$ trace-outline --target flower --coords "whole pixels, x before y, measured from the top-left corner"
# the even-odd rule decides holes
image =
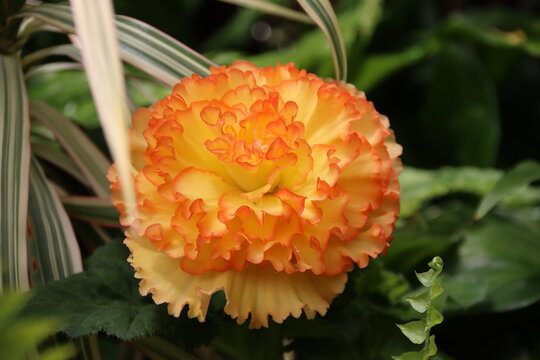
[[[131,148],[138,205],[136,219],[129,224],[120,195],[120,186],[113,167],[109,173],[114,203],[122,214],[121,223],[131,227],[127,230],[125,243],[131,251],[130,262],[140,280],[141,295],[151,294],[156,303],[168,303],[169,314],[179,316],[186,304],[189,308],[188,316],[204,322],[211,295],[223,289],[227,299],[224,311],[241,323],[250,318],[250,327],[267,326],[269,314],[277,323],[292,315],[298,318],[304,311],[309,319],[317,313],[324,315],[333,299],[344,289],[348,271],[356,264],[361,268],[388,247],[399,209],[400,146],[396,143],[387,118],[379,114],[365,96],[351,85],[323,79],[291,65],[261,68],[245,61],[238,61],[228,67],[212,68],[210,77],[202,78],[197,75],[182,79],[173,89],[172,93],[149,108],[140,109],[134,114],[131,132]]]

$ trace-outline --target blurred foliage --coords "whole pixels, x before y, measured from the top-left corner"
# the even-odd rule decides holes
[[[22,309],[25,305],[29,298],[28,294],[11,293],[0,295],[0,343],[1,355],[3,359],[15,360],[32,359],[53,360],[61,360],[68,359],[74,356],[75,352],[73,348],[69,345],[60,345],[48,344],[47,339],[55,331],[58,321],[52,318],[50,314],[40,317],[21,317],[20,314]],[[41,351],[38,357],[37,346],[41,343],[45,344],[45,349]]]
[[[336,299],[326,317],[289,319],[281,325],[272,323],[268,329],[250,330],[245,325],[239,326],[222,314],[223,296],[214,296],[206,323],[166,316],[164,306],[154,306],[136,293],[137,284],[126,262],[127,250],[115,242],[99,249],[87,262],[89,271],[38,290],[26,309],[26,313],[60,313],[68,317],[58,326],[73,337],[102,330],[98,341],[104,358],[129,359],[136,351],[150,359],[277,359],[292,351],[298,359],[389,359],[394,355],[419,349],[405,339],[396,325],[419,318],[404,299],[417,295],[420,288],[415,273],[436,255],[445,260],[445,269],[439,278],[445,289],[438,305],[446,320],[431,331],[437,337],[438,359],[532,360],[540,358],[540,328],[530,325],[540,318],[540,193],[536,163],[522,160],[540,158],[537,138],[540,131],[540,5],[537,1],[405,0],[335,0],[335,5],[346,43],[349,60],[349,81],[364,91],[380,112],[389,116],[399,144],[403,145],[402,214],[387,255],[373,260],[367,268],[353,270],[345,292]],[[322,76],[332,76],[331,56],[323,35],[315,26],[288,21],[211,0],[155,1],[115,0],[117,12],[135,17],[159,28],[219,63],[229,63],[241,57],[261,65],[292,62]],[[98,124],[83,72],[75,70],[35,75],[28,80],[30,96],[55,106],[86,129],[104,150],[103,141],[95,129]],[[168,92],[166,88],[127,66],[129,92],[133,106],[147,106]],[[57,34],[40,34],[32,38],[27,53],[61,41]],[[90,253],[97,242],[90,227],[80,227]],[[121,238],[120,231],[107,230],[104,237]],[[46,168],[51,179],[58,179],[58,169]],[[276,1],[299,11],[295,1]],[[103,334],[131,340],[125,343]],[[59,309],[59,300],[71,302]],[[37,129],[33,132],[48,141]]]

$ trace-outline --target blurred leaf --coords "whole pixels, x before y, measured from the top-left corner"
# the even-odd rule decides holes
[[[42,285],[31,290],[33,296],[23,312],[28,315],[39,316],[47,314],[61,316],[63,320],[61,329],[71,337],[75,337],[93,334],[103,330],[105,333],[129,340],[138,337],[151,335],[165,326],[165,321],[168,316],[163,307],[158,306],[139,295],[137,281],[133,276],[133,271],[127,261],[129,250],[120,242],[113,242],[100,247],[87,261],[87,271],[72,275],[68,278]]]
[[[369,91],[379,83],[405,67],[410,66],[418,62],[434,52],[438,49],[438,44],[434,39],[428,38],[400,51],[392,53],[368,54],[361,64],[354,82],[358,87],[364,91]]]
[[[499,141],[499,118],[496,91],[493,83],[477,58],[464,47],[451,43],[446,43],[439,52],[438,63],[429,88],[426,104],[421,118],[422,122],[422,129],[418,135],[422,140],[426,156],[436,156],[440,162],[461,165],[492,166],[496,158]]]
[[[33,100],[39,100],[61,111],[65,117],[72,119],[77,123],[87,128],[96,128],[100,126],[97,114],[88,85],[85,73],[81,68],[77,70],[71,70],[42,73],[27,79],[29,98]]]
[[[475,219],[480,219],[502,200],[504,198],[526,188],[527,185],[532,182],[540,179],[540,163],[533,161],[526,161],[519,164],[511,170],[494,185],[493,189],[482,198],[475,215]]]
[[[481,169],[470,167],[447,167],[436,170],[426,170],[409,167],[405,167],[400,177],[402,202],[400,216],[405,217],[412,215],[427,201],[434,198],[439,197],[458,192],[470,193],[478,195],[483,195],[487,193],[502,176],[502,172],[494,169]]]
[[[84,185],[89,186],[89,185],[86,179],[75,163],[70,157],[60,150],[54,147],[49,144],[43,143],[32,143],[31,147],[33,155],[34,155],[56,166],[64,171],[76,179]]]
[[[44,317],[36,318],[22,318],[19,316],[21,310],[28,301],[28,293],[23,294],[17,293],[8,293],[0,296],[0,346],[2,359],[17,360],[25,360],[34,357],[29,357],[30,353],[35,352],[35,347],[53,333],[57,325],[57,321],[48,315]],[[39,359],[52,360],[61,360],[73,358],[75,354],[73,347],[66,345],[48,348],[40,354]]]
[[[45,59],[50,56],[66,56],[78,62],[82,61],[81,57],[80,50],[74,46],[70,44],[62,44],[53,46],[33,52],[27,55],[22,59],[22,63],[23,67],[27,67],[33,63],[41,61]]]
[[[324,33],[330,45],[334,62],[335,75],[335,79],[346,81],[347,79],[347,59],[346,50],[336,16],[332,7],[328,0],[298,0],[298,2],[306,12],[321,29]]]
[[[455,303],[448,302],[448,306],[453,310],[472,308],[478,311],[507,311],[524,307],[540,300],[540,240],[540,219],[524,224],[497,218],[490,221],[486,218],[483,222],[466,231],[465,239],[458,251],[458,259],[457,264],[451,275],[447,276],[443,282],[449,296]]]
[[[538,20],[527,14],[516,12],[487,9],[483,9],[482,11],[468,12],[456,15],[450,18],[445,26],[444,30],[448,33],[455,35],[459,35],[471,40],[485,44],[491,47],[510,48],[516,48],[534,56],[540,56],[539,25]]]
[[[28,288],[27,257],[26,241],[28,186],[30,153],[28,104],[22,72],[20,59],[18,55],[0,55],[0,111],[1,115],[0,129],[0,237],[1,271],[0,292],[7,289],[16,290],[24,290]]]
[[[28,270],[33,286],[66,277],[71,274],[82,271],[82,263],[80,251],[74,231],[67,215],[55,191],[48,182],[37,160],[32,157],[30,171],[30,185],[28,209],[29,222],[28,241],[28,258],[32,260]]]
[[[312,23],[311,18],[302,13],[277,4],[270,1],[264,0],[221,0],[221,1],[229,3],[236,5],[254,9],[262,12],[291,20],[297,21],[305,23]]]
[[[110,166],[110,162],[108,160],[91,140],[74,124],[66,117],[56,109],[40,101],[31,101],[31,116],[35,118],[48,127],[63,146],[66,151],[75,162],[91,186],[95,193],[103,197],[108,197],[110,193],[108,180],[106,178],[106,174]]]
[[[62,202],[70,216],[78,218],[82,220],[101,225],[112,226],[119,226],[119,215],[115,207],[111,203],[110,199],[106,198],[76,196],[62,197]]]
[[[67,62],[61,61],[63,62],[51,62],[35,66],[31,68],[25,74],[25,78],[26,80],[30,79],[35,76],[54,72],[70,70],[78,70],[83,68],[82,64],[75,62]]]
[[[361,272],[360,276],[355,279],[355,289],[360,296],[373,295],[377,296],[376,301],[382,305],[385,303],[390,306],[398,303],[401,299],[410,289],[409,282],[405,279],[403,275],[395,273],[384,268],[380,261],[373,260],[367,268]]]

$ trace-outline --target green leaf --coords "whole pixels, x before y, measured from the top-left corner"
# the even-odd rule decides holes
[[[62,202],[70,216],[78,218],[82,220],[101,225],[114,226],[119,226],[118,219],[119,219],[119,215],[115,207],[111,203],[109,199],[93,197],[74,196],[62,197]]]
[[[437,348],[435,341],[435,335],[431,335],[428,341],[429,342],[428,347],[427,356],[432,356],[436,355],[438,349]]]
[[[427,310],[430,305],[431,300],[430,295],[428,291],[424,291],[419,294],[411,297],[407,297],[405,300],[419,313],[423,313]]]
[[[432,300],[436,298],[441,295],[444,291],[440,280],[438,279],[437,279],[433,281],[432,285],[431,294],[431,298]]]
[[[416,320],[418,321],[413,321],[405,324],[397,325],[402,332],[409,340],[415,344],[422,344],[426,339],[426,324],[424,320]]]
[[[75,162],[97,195],[105,197],[109,197],[109,183],[106,177],[106,174],[110,166],[110,162],[90,139],[71,121],[60,112],[54,108],[40,101],[31,101],[31,116],[38,120],[50,129],[63,146],[66,151]]]
[[[450,276],[445,277],[443,283],[450,299],[448,305],[452,311],[470,308],[474,311],[480,312],[493,311],[507,311],[522,308],[540,300],[540,236],[540,226],[534,213],[529,219],[521,219],[525,217],[521,214],[518,221],[497,218],[493,221],[478,224],[465,233],[464,240],[458,251],[457,263]]]
[[[221,0],[221,1],[248,8],[250,8],[269,14],[288,19],[305,23],[312,23],[311,18],[300,12],[293,10],[272,2],[264,0]]]
[[[433,270],[429,270],[429,271],[421,273],[416,273],[416,276],[421,283],[424,287],[431,287],[435,278],[438,274]]]
[[[29,220],[28,243],[28,257],[31,261],[28,271],[31,277],[33,286],[66,277],[71,274],[82,271],[82,263],[80,251],[74,231],[67,215],[54,189],[48,182],[43,171],[36,159],[32,157],[30,173],[29,207],[28,212]]]
[[[28,105],[19,55],[6,56],[0,54],[0,111],[1,115],[0,128],[0,248],[2,271],[0,285],[0,289],[24,290],[28,288],[26,236],[26,226],[28,191],[29,165],[30,158]]]
[[[499,142],[499,116],[496,90],[492,80],[479,60],[473,53],[463,46],[449,42],[439,51],[438,62],[435,72],[430,81],[431,85],[427,91],[427,100],[421,118],[421,129],[418,136],[421,140],[425,156],[436,157],[438,162],[444,162],[456,165],[493,166],[496,158]]]
[[[326,36],[331,49],[334,62],[335,74],[335,79],[346,81],[347,77],[347,58],[346,51],[337,19],[330,3],[328,0],[298,0],[298,2],[306,12],[321,29]]]
[[[502,199],[522,190],[530,183],[539,179],[540,179],[540,163],[533,161],[526,161],[519,164],[511,170],[497,182],[491,191],[482,198],[475,215],[475,219],[480,219],[502,200]]]
[[[123,60],[146,72],[170,86],[174,85],[182,77],[191,76],[194,72],[206,77],[209,73],[209,67],[217,65],[174,39],[153,27],[137,20],[120,16],[116,16],[116,23],[120,48],[120,54]],[[40,4],[21,13],[21,16],[33,17],[69,33],[74,33],[73,22],[69,6],[54,4]]]
[[[434,307],[432,307],[430,311],[429,317],[427,325],[430,328],[439,324],[442,323],[443,319],[443,317],[441,313]]]
[[[87,271],[31,289],[33,296],[24,310],[24,314],[38,316],[47,314],[60,316],[63,320],[61,330],[71,337],[84,336],[103,331],[107,334],[128,340],[144,336],[149,336],[164,328],[169,317],[164,306],[158,306],[138,294],[138,282],[133,276],[133,271],[127,261],[129,250],[120,242],[113,242],[100,247],[86,262]]]
[[[430,336],[431,328],[439,324],[443,321],[443,317],[432,300],[442,293],[442,287],[438,279],[443,267],[443,262],[441,258],[437,256],[432,259],[429,263],[430,270],[423,273],[417,273],[417,277],[424,287],[414,296],[406,298],[413,308],[419,312],[424,314],[422,319],[402,325],[396,324],[400,329],[413,343],[418,344],[424,343],[422,350],[415,353],[405,353],[398,357],[392,357],[395,359],[419,359],[426,360],[436,354],[436,347],[434,343],[434,337]]]

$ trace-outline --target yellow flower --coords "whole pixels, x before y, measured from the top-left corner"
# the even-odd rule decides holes
[[[125,242],[131,251],[130,262],[136,271],[142,295],[151,294],[156,303],[168,303],[169,314],[179,316],[185,305],[189,306],[188,316],[204,321],[211,294],[223,290],[227,298],[226,312],[242,324],[251,314],[250,327],[268,326],[268,314],[278,323],[291,315],[298,318],[304,311],[309,319],[317,313],[324,315],[333,299],[343,291],[348,272],[356,265],[364,267],[388,246],[399,209],[399,172],[401,147],[395,143],[387,118],[377,113],[372,104],[354,87],[333,81],[325,81],[292,65],[258,68],[247,61],[239,61],[228,67],[213,68],[211,76],[184,78],[174,87],[172,93],[149,108],[140,109],[134,114],[131,133],[132,157],[138,202],[136,221],[127,224],[114,167],[109,175],[115,205],[123,215],[122,225],[130,225]]]

